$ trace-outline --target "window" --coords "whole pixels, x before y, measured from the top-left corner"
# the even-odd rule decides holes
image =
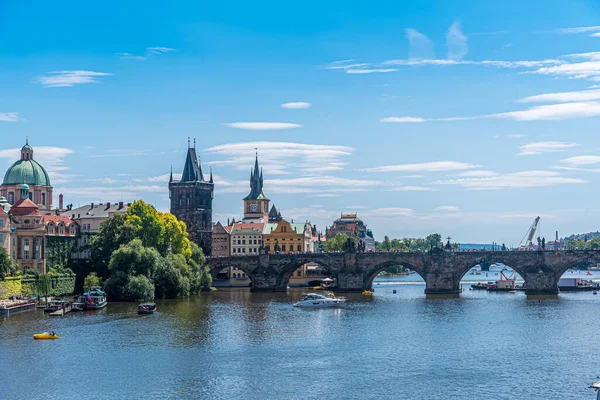
[[[59,233],[60,235],[64,235],[65,231],[64,226],[62,223],[59,226]]]
[[[29,259],[30,252],[29,251],[29,243],[30,243],[29,239],[24,239],[24,259]]]
[[[5,220],[2,218],[0,218],[0,228],[3,228],[5,224]]]
[[[11,205],[14,204],[15,196],[14,197],[14,192],[9,192],[8,195],[8,201]]]
[[[32,200],[33,200],[33,193],[29,192],[29,199]]]
[[[242,244],[246,244],[246,240],[244,240],[243,239]]]
[[[51,222],[48,226],[48,230],[49,234],[54,234],[54,226]]]
[[[300,277],[302,273],[302,271],[300,270],[297,271],[297,276]]]
[[[41,201],[42,205],[46,205],[46,195],[47,194],[43,193],[41,195]]]
[[[70,231],[70,235],[74,235],[76,234],[75,225],[71,225],[69,231]]]
[[[257,244],[257,240],[254,240],[254,244],[256,245]]]
[[[4,234],[0,233],[0,243],[4,243]]]
[[[282,247],[281,245],[282,251],[286,251],[286,245],[282,245]]]
[[[243,249],[242,247],[242,251],[244,254],[246,249],[244,247]]]
[[[239,239],[238,238],[238,243],[236,244],[240,245],[241,244],[241,240]]]
[[[297,251],[301,251],[302,249],[301,250],[301,245],[297,245]]]

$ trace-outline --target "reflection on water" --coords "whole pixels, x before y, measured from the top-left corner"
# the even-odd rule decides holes
[[[490,293],[483,291],[464,291],[458,299],[438,299],[425,297],[422,284],[387,283],[375,286],[375,296],[369,297],[355,293],[345,294],[349,303],[342,309],[296,309],[291,305],[301,297],[302,289],[281,293],[252,293],[247,289],[226,289],[183,300],[158,301],[158,313],[148,316],[137,316],[135,303],[112,303],[100,312],[72,313],[61,319],[51,319],[38,310],[0,319],[0,367],[2,371],[0,399],[79,399],[85,396],[96,399],[210,399],[355,398],[465,399],[476,398],[529,399],[534,398],[572,399],[593,398],[587,386],[600,372],[596,357],[600,349],[600,341],[595,340],[599,326],[595,317],[600,299],[588,292],[562,294],[554,299],[529,299],[522,293]],[[33,333],[54,330],[62,337],[56,341],[32,341]]]

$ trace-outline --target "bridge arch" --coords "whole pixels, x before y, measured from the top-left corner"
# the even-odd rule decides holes
[[[279,276],[279,281],[284,288],[287,289],[290,280],[295,272],[302,266],[306,264],[313,263],[318,265],[322,267],[330,273],[332,278],[335,279],[337,278],[337,272],[331,265],[327,260],[317,254],[313,257],[308,255],[303,257],[295,258],[291,259],[287,264],[280,269]]]
[[[253,279],[253,268],[251,268],[247,262],[244,262],[243,257],[225,257],[221,259],[217,258],[213,258],[207,262],[207,266],[209,267],[210,273],[213,279],[214,280],[218,273],[222,270],[226,268],[232,267],[239,270],[243,271],[250,280],[251,282]],[[239,258],[241,260],[236,260]]]
[[[395,266],[401,265],[414,271],[425,281],[425,272],[423,268],[416,266],[411,263],[407,262],[403,262],[395,260],[388,260],[379,263],[369,268],[364,275],[363,289],[368,290],[372,288],[374,280],[380,272],[390,267]]]

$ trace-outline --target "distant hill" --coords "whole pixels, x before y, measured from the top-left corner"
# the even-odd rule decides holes
[[[597,232],[591,232],[579,234],[574,234],[565,238],[568,241],[575,240],[590,241],[598,237],[600,237],[600,231],[595,231]]]

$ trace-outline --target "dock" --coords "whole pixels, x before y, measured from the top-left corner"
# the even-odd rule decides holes
[[[61,317],[68,313],[72,311],[72,307],[71,304],[64,304],[62,308],[48,314],[49,316],[53,316],[54,317],[59,316]]]
[[[27,311],[35,310],[36,306],[35,300],[13,300],[15,301],[7,300],[0,300],[0,315],[5,315],[9,316],[12,314]]]

